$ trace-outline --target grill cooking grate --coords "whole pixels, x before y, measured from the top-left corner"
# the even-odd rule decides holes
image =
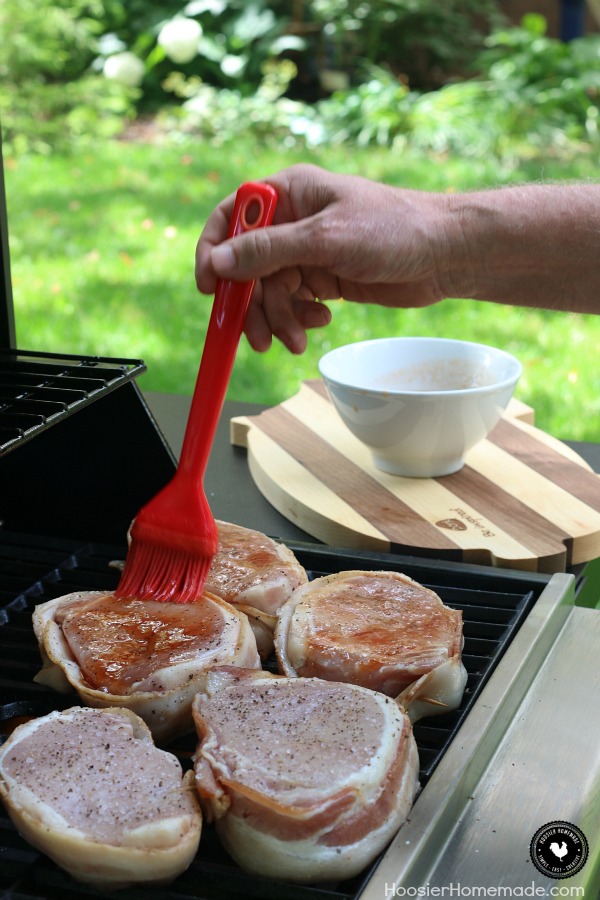
[[[420,781],[424,786],[516,631],[547,583],[549,576],[485,569],[477,567],[299,544],[290,545],[311,578],[346,569],[392,569],[401,571],[438,593],[446,604],[463,610],[465,642],[463,658],[469,680],[460,710],[416,723],[414,730],[421,761]],[[109,563],[124,556],[125,547],[5,533],[0,550],[0,732],[8,733],[16,718],[42,715],[77,704],[75,695],[63,696],[31,681],[41,665],[30,622],[34,605],[76,590],[115,589],[120,575]],[[277,882],[246,875],[227,857],[210,825],[204,827],[198,854],[190,869],[168,887],[133,888],[118,892],[120,900],[262,900],[354,900],[370,876],[370,870],[350,881],[306,886]],[[82,888],[44,856],[29,846],[17,833],[4,811],[0,809],[0,891],[6,900],[30,900],[43,897],[69,900],[81,897]],[[170,748],[188,769],[195,742],[191,736],[177,740]],[[86,895],[102,897],[102,893],[85,886]]]
[[[145,371],[145,365],[139,360],[98,357],[85,357],[0,349],[0,456],[34,437],[42,430],[56,423]]]

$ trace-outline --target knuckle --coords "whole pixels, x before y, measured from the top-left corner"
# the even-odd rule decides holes
[[[270,261],[272,250],[272,241],[266,229],[256,229],[246,233],[243,241],[240,241],[239,250],[239,258],[242,266],[253,268],[258,265],[261,268]]]

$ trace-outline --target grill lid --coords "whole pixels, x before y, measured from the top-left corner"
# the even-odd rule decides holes
[[[141,360],[54,354],[20,350],[0,349],[0,456],[12,451],[44,430],[69,416],[144,372],[146,367]]]
[[[84,537],[103,541],[122,540],[139,509],[174,475],[176,461],[134,379],[146,370],[142,360],[83,356],[0,349],[0,529],[44,534],[53,537]]]

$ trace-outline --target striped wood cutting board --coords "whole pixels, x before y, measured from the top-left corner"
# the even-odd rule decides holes
[[[600,478],[573,450],[533,426],[533,411],[515,400],[489,437],[468,453],[466,466],[459,473],[435,479],[413,479],[385,474],[374,467],[368,450],[347,430],[331,404],[322,381],[305,382],[296,396],[256,416],[231,419],[231,443],[247,448],[249,468],[257,488],[278,511],[309,534],[331,546],[400,552],[531,571],[558,572],[600,556]]]

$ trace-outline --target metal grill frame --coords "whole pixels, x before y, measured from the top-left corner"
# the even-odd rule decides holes
[[[52,353],[0,348],[0,456],[13,451],[48,428],[56,424],[146,371],[146,367],[142,360]]]

